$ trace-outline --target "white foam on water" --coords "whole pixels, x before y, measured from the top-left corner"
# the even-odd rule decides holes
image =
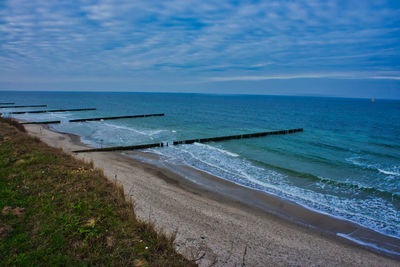
[[[126,126],[118,125],[110,123],[104,123],[104,125],[112,128],[124,130],[131,131],[142,135],[149,136],[157,135],[164,132],[167,132],[168,130],[159,129],[155,130],[147,129],[143,129],[139,130],[130,126]]]
[[[235,157],[239,157],[239,155],[235,153],[219,148],[209,145],[195,142],[194,145],[201,146],[207,146],[208,149],[213,149],[225,154],[227,154],[229,156]]]
[[[373,243],[362,241],[358,239],[354,238],[347,234],[342,233],[338,233],[335,235],[342,237],[358,244],[363,246],[370,247],[376,250],[384,252],[388,254],[393,255],[400,256],[400,253],[396,251],[389,250],[381,247]]]
[[[345,160],[357,166],[369,169],[377,169],[376,165],[371,163],[368,163],[366,159],[364,159],[360,156],[355,156],[347,158]]]
[[[53,112],[49,113],[40,113],[12,114],[8,114],[12,117],[29,121],[39,121],[56,120],[60,120],[63,122],[67,122],[68,119],[72,117],[72,114],[68,112],[51,113]]]
[[[368,169],[375,170],[380,173],[391,176],[400,176],[400,166],[396,166],[382,167],[381,164],[368,162],[368,160],[364,159],[360,156],[356,156],[347,158],[346,157],[346,161],[350,162],[355,165],[364,168]]]
[[[381,169],[378,168],[378,171],[384,174],[396,176],[400,176],[400,173],[399,172],[389,171]]]
[[[67,123],[63,125],[60,125],[60,131],[72,132],[81,136],[83,141],[87,144],[97,146],[95,147],[105,146],[128,145],[142,144],[145,143],[154,142],[153,140],[162,138],[165,134],[169,132],[168,130],[160,129],[155,130],[115,124],[95,121],[88,121],[90,122]]]
[[[328,190],[333,186],[329,184],[323,185],[327,188],[321,193],[304,188],[297,187],[290,182],[287,175],[258,166],[243,158],[234,156],[224,150],[209,145],[201,144],[183,145],[165,148],[166,149],[149,149],[148,151],[162,155],[168,159],[177,162],[182,162],[192,167],[238,184],[294,201],[310,209],[354,222],[387,235],[400,236],[400,231],[396,225],[400,222],[398,212],[391,202],[384,199],[371,197],[366,199],[349,198],[329,192]],[[357,193],[357,188],[353,189],[349,188],[353,193]]]

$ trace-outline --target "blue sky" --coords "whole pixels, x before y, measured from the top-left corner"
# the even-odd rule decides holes
[[[0,90],[80,90],[190,92],[341,96],[354,97],[400,98],[400,1],[369,0],[345,1],[306,0],[302,1],[226,1],[202,0],[145,1],[72,0],[66,1],[0,0]]]

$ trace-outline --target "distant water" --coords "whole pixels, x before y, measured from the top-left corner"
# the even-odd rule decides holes
[[[370,100],[327,98],[268,96],[230,96],[187,94],[137,93],[96,93],[0,92],[0,102],[15,102],[19,104],[49,104],[49,108],[69,108],[96,107],[98,111],[20,115],[14,117],[33,121],[61,119],[64,123],[52,126],[54,130],[81,135],[83,141],[93,146],[129,145],[196,138],[209,137],[303,127],[305,132],[289,135],[272,136],[243,140],[234,140],[218,143],[173,146],[147,150],[160,155],[162,160],[188,165],[242,185],[270,193],[296,202],[309,208],[349,220],[387,235],[400,238],[400,101],[376,100],[373,104]],[[67,123],[70,119],[148,113],[165,113],[166,117],[158,117],[97,122]],[[1,109],[0,113],[14,110]],[[41,108],[25,108],[31,110]]]

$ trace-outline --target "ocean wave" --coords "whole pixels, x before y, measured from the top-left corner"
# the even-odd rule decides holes
[[[373,248],[379,251],[385,252],[387,254],[393,255],[400,256],[400,253],[396,251],[387,249],[379,246],[376,244],[370,242],[366,242],[356,238],[352,237],[351,236],[350,234],[338,233],[337,234],[337,235],[343,238],[345,238],[354,242],[360,245]]]
[[[323,148],[333,151],[342,152],[356,152],[360,154],[366,154],[373,155],[379,157],[386,158],[390,158],[394,159],[399,160],[399,154],[389,154],[387,150],[383,153],[376,151],[371,150],[373,149],[365,149],[367,145],[382,146],[389,148],[400,148],[400,146],[387,144],[375,143],[377,142],[359,143],[361,144],[355,146],[354,141],[352,146],[347,147],[334,144],[327,143],[323,141],[305,140],[303,142],[313,146],[318,149]]]
[[[325,158],[324,156],[320,156],[314,153],[310,153],[310,151],[302,151],[301,149],[295,150],[290,150],[282,148],[273,148],[264,146],[260,147],[259,145],[253,145],[245,144],[249,149],[257,151],[260,154],[264,152],[271,153],[287,159],[293,159],[297,161],[301,159],[307,161],[305,162],[310,162],[332,167],[341,167],[343,163],[338,160]],[[249,159],[250,161],[255,162],[259,164],[275,168],[277,166],[270,165],[262,161],[255,159]],[[292,173],[297,173],[296,171],[288,170],[288,171]],[[281,168],[286,171],[287,169]],[[306,175],[308,174],[303,174]]]
[[[388,175],[396,176],[400,176],[400,166],[395,166],[388,168],[385,169],[379,166],[378,164],[374,163],[370,163],[366,160],[359,156],[355,156],[355,157],[346,158],[346,162],[347,161],[355,165],[363,168],[372,170]]]
[[[354,156],[345,159],[346,161],[352,163],[354,165],[368,169],[377,169],[375,164],[367,163],[367,161],[361,157],[359,156]]]
[[[400,145],[395,144],[391,143],[387,143],[377,142],[372,141],[371,144],[387,148],[400,149]],[[381,140],[382,140],[382,137],[375,137],[378,138]],[[390,141],[392,141],[391,139]]]
[[[384,197],[386,198],[400,200],[400,194],[384,190],[383,190],[373,187],[364,186],[362,185],[349,182],[341,182],[326,178],[318,177],[318,180],[322,183],[332,185],[341,188],[358,190],[364,192],[378,196]]]
[[[215,150],[232,157],[239,157],[239,155],[235,153],[225,150],[221,148],[219,148],[209,145],[195,142],[194,145],[199,146],[207,146],[208,150],[209,149]]]
[[[167,130],[160,129],[154,130],[147,129],[139,130],[132,127],[127,126],[123,126],[110,123],[104,123],[105,126],[111,127],[117,129],[121,129],[131,131],[137,133],[141,135],[151,136],[159,134],[163,132],[167,132]]]
[[[400,195],[375,188],[346,182],[342,182],[316,176],[309,174],[291,171],[301,177],[307,176],[316,185],[320,183],[343,189],[339,191],[350,190],[351,194],[357,194],[357,192],[367,192],[369,197],[366,199],[350,198],[344,197],[341,193],[337,194],[330,194],[330,190],[321,192],[296,186],[291,183],[290,178],[293,175],[288,175],[288,171],[282,171],[282,169],[260,165],[245,158],[230,157],[224,153],[214,149],[206,145],[193,146],[189,145],[178,146],[156,151],[167,158],[171,157],[178,158],[180,162],[192,167],[230,181],[253,189],[262,191],[293,201],[310,209],[320,212],[347,219],[386,234],[392,234],[398,236],[398,232],[395,226],[398,220],[395,209],[392,204],[393,199],[400,200]],[[378,207],[386,207],[383,211]]]
[[[224,160],[218,156],[212,155],[215,151],[222,153],[220,154],[228,155],[225,150],[218,149],[208,145],[198,144],[199,149],[202,150],[203,155],[199,155],[199,151],[193,151],[193,149],[181,147],[180,151],[186,153],[185,162],[189,165],[196,167],[199,167],[192,161],[196,161],[202,164],[204,171],[204,166],[208,166],[215,170],[213,174],[223,178],[227,175],[231,177],[231,179],[235,176],[239,178],[243,181],[247,181],[253,184],[279,191],[283,189],[272,185],[270,181],[265,182],[260,179],[256,173],[265,173],[267,170],[269,176],[275,176],[279,174],[281,180],[284,174],[301,178],[307,178],[314,182],[318,182],[338,188],[362,192],[389,200],[400,200],[400,194],[377,188],[350,182],[337,181],[332,179],[321,177],[308,173],[301,172],[268,164],[264,162],[257,161],[249,161],[245,159],[233,162],[228,160],[229,159]],[[220,158],[218,163],[214,163],[210,162],[216,157]],[[240,166],[242,167],[232,169],[228,164],[232,164],[235,166]],[[264,168],[257,167],[257,165],[264,166]],[[210,153],[209,155],[205,155],[204,153]],[[210,150],[214,150],[214,152],[208,151]],[[256,165],[255,165],[250,162],[254,162]]]
[[[378,171],[385,174],[390,175],[396,176],[400,176],[400,173],[399,172],[389,171],[381,169],[378,168]]]
[[[273,165],[264,162],[256,161],[258,164],[263,165],[268,168],[277,170],[277,171],[285,173],[289,175],[301,178],[305,178],[315,182],[319,182],[333,186],[337,188],[349,189],[361,191],[366,193],[373,194],[377,196],[386,198],[400,200],[400,194],[377,188],[348,182],[339,181],[331,179],[318,176],[308,173],[301,172]]]
[[[340,146],[326,143],[322,142],[319,140],[318,142],[311,140],[304,140],[303,142],[307,143],[308,144],[312,145],[319,148],[323,147],[329,149],[341,152],[346,152],[351,151],[350,149],[344,146]]]

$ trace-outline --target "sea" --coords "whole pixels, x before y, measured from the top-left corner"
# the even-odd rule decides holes
[[[43,108],[0,108],[3,115],[31,121],[61,120],[61,124],[49,125],[53,130],[80,135],[84,143],[94,147],[134,145],[200,138],[252,133],[284,129],[303,128],[303,132],[213,143],[196,143],[142,150],[159,155],[161,161],[186,165],[240,185],[295,202],[307,208],[355,223],[388,236],[400,238],[400,100],[363,99],[254,95],[227,95],[164,93],[88,92],[19,92],[1,91],[0,102],[14,102],[19,105],[48,104]],[[87,122],[67,122],[72,119],[144,114],[165,113],[164,117],[155,117]],[[97,108],[93,111],[47,113],[14,115],[8,112],[62,108]]]

